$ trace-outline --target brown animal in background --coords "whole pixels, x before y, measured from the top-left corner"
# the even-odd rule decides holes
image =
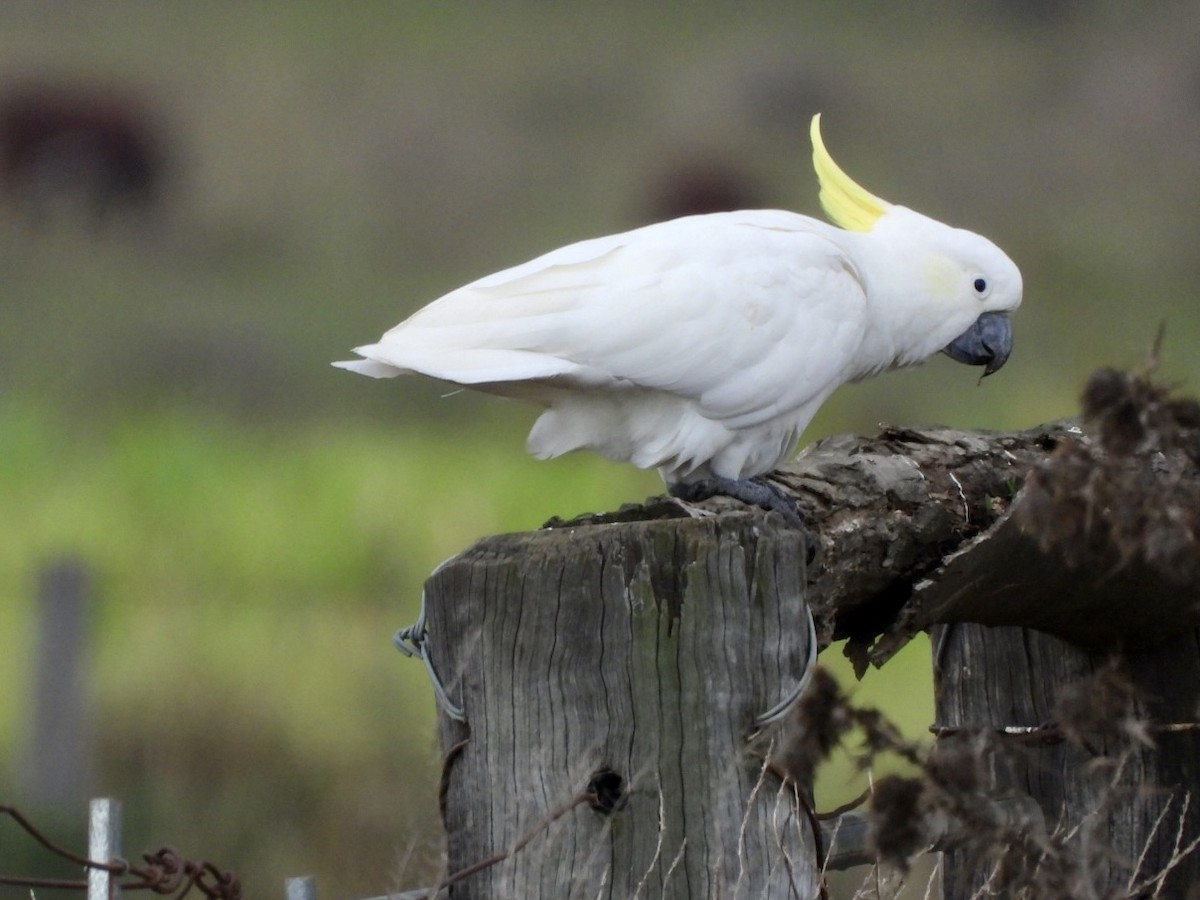
[[[9,200],[38,225],[62,215],[79,216],[99,227],[116,215],[151,216],[163,190],[167,157],[159,124],[135,99],[114,90],[88,86],[43,85],[13,87],[0,101],[0,181]]]
[[[648,191],[648,201],[643,218],[650,222],[664,221],[684,216],[758,208],[765,205],[761,190],[748,173],[735,165],[711,158],[675,159],[655,175]]]

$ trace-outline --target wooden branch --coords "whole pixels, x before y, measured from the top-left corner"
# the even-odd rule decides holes
[[[940,623],[962,622],[1032,627],[1090,649],[1145,648],[1200,627],[1200,403],[1177,398],[1140,376],[1101,369],[1085,388],[1083,423],[1058,422],[1014,434],[890,428],[874,439],[838,438],[816,444],[776,477],[796,494],[826,548],[824,565],[815,568],[809,603],[827,616],[833,636],[849,636],[861,662],[883,663],[916,632]]]
[[[821,624],[822,642],[848,637],[858,665],[881,665],[916,633],[943,622],[1030,626],[1092,649],[1149,647],[1200,625],[1200,471],[1188,452],[1161,448],[1181,438],[1159,435],[1131,453],[1113,454],[1084,426],[1065,420],[1014,433],[966,432],[941,429],[886,429],[875,438],[839,437],[816,443],[772,478],[794,495],[821,549],[819,564],[811,567],[808,600]],[[660,498],[614,515],[581,517],[576,523],[635,520],[643,516],[683,515],[677,503]],[[699,506],[716,513],[740,508],[733,500],[715,498]]]
[[[773,473],[771,478],[794,496],[820,549],[818,563],[809,569],[808,600],[819,620],[822,643],[849,637],[864,647],[896,627],[916,585],[936,570],[948,555],[1004,519],[1012,500],[1032,467],[1079,429],[1070,423],[1055,423],[1027,431],[1006,434],[935,429],[886,429],[877,437],[840,436],[812,445],[793,463]],[[642,505],[631,505],[615,513],[582,516],[567,522],[552,520],[547,526],[606,524],[688,515],[683,505],[668,498],[655,498]],[[704,513],[719,514],[746,509],[735,501],[717,496],[694,506]],[[886,651],[889,656],[908,636],[896,635]]]

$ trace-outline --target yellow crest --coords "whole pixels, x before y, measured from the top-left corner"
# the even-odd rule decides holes
[[[813,117],[810,131],[813,148],[814,167],[820,184],[820,202],[831,220],[845,229],[855,231],[870,231],[878,220],[890,208],[890,204],[875,196],[852,180],[834,161],[825,147],[820,131],[820,113]]]

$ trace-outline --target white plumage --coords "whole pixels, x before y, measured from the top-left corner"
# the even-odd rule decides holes
[[[959,360],[999,368],[1009,352],[1002,333],[994,313],[1015,309],[1021,298],[1021,278],[1013,262],[986,240],[867,195],[835,167],[822,173],[824,148],[814,119],[813,135],[825,206],[834,219],[859,230],[845,230],[793,212],[762,210],[692,216],[570,245],[466,285],[431,303],[357,353],[364,359],[335,365],[378,378],[414,372],[544,407],[528,439],[529,452],[542,459],[585,448],[659,472],[671,486],[711,478],[741,480],[771,470],[789,455],[817,409],[837,386],[898,365],[912,365],[945,348]]]

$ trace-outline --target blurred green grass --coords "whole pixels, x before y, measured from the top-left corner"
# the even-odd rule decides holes
[[[994,237],[1021,265],[1028,285],[1012,362],[987,383],[945,359],[841,390],[811,426],[807,439],[891,423],[1017,428],[1074,412],[1077,387],[1097,364],[1140,364],[1161,320],[1168,324],[1163,376],[1195,390],[1200,319],[1195,306],[1200,72],[1189,38],[1200,24],[1195,3],[1048,5],[1040,12],[1002,3],[670,5],[618,1],[592,10],[538,3],[433,5],[46,3],[19,0],[0,9],[0,73],[11,82],[30,77],[131,85],[160,112],[178,155],[162,218],[95,232],[67,220],[37,230],[7,206],[0,215],[0,593],[0,793],[18,792],[32,639],[31,596],[38,566],[63,554],[83,559],[98,578],[91,685],[100,755],[97,787],[127,799],[131,848],[168,840],[244,872],[252,896],[270,895],[284,876],[314,869],[331,893],[365,896],[428,874],[437,837],[431,698],[422,670],[390,649],[391,633],[414,618],[421,580],[439,562],[483,535],[638,499],[658,490],[655,477],[584,456],[537,464],[521,452],[529,411],[416,380],[375,383],[327,367],[444,290],[557,245],[641,223],[654,178],[680,158],[713,157],[737,164],[776,206],[818,212],[806,138],[808,116],[820,107],[834,157],[879,195]],[[855,689],[918,735],[932,719],[926,646],[921,644]],[[856,794],[862,783],[842,756],[818,788],[824,806]]]
[[[99,787],[122,795],[146,840],[192,841],[209,856],[260,866],[267,851],[278,877],[310,867],[319,848],[290,843],[291,859],[277,855],[263,826],[294,814],[296,832],[321,834],[337,823],[367,823],[335,853],[366,845],[380,870],[360,874],[365,885],[386,888],[393,849],[415,826],[404,819],[406,806],[424,810],[422,843],[434,844],[433,702],[423,667],[404,661],[389,643],[394,630],[416,619],[422,582],[437,560],[483,536],[509,528],[534,528],[555,512],[608,508],[623,498],[646,494],[647,473],[577,457],[546,466],[514,461],[498,447],[520,444],[520,429],[497,417],[486,440],[432,424],[408,431],[369,426],[335,429],[314,420],[289,429],[260,428],[203,414],[155,411],[101,425],[47,412],[42,403],[0,400],[0,535],[0,629],[15,650],[0,657],[0,756],[12,772],[27,733],[31,642],[12,639],[31,632],[33,587],[40,566],[66,555],[86,561],[96,582],[89,700],[103,752]]]
[[[319,823],[358,823],[352,845],[385,862],[408,831],[427,856],[434,843],[434,708],[424,669],[394,653],[388,637],[418,614],[420,585],[438,556],[506,528],[533,529],[551,514],[611,508],[658,488],[648,474],[580,455],[542,465],[515,455],[524,429],[498,417],[469,441],[432,423],[413,433],[365,425],[333,431],[316,422],[288,430],[258,429],[205,415],[157,412],[90,428],[32,402],[0,401],[0,536],[1,635],[31,633],[33,586],[40,566],[66,555],[86,561],[96,582],[89,703],[103,752],[98,788],[124,796],[138,837],[191,842],[211,857],[298,872],[313,861],[317,845],[263,838],[263,820],[291,819],[302,835]],[[912,729],[932,718],[930,693],[913,687],[927,672],[928,647],[923,640],[881,677],[871,676],[855,694],[892,711]],[[25,746],[31,646],[27,641],[0,657],[0,683],[19,688],[0,693],[0,759],[18,760]],[[851,755],[841,750],[821,785],[822,804],[839,804],[862,790]],[[824,662],[849,683],[848,665],[831,649]],[[404,817],[422,809],[419,825]],[[349,842],[328,849],[347,854]]]

